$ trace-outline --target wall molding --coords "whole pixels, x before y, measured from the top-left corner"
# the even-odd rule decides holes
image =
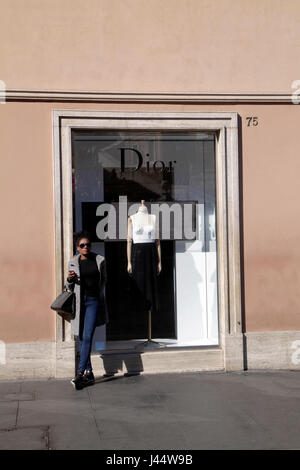
[[[156,103],[185,103],[189,104],[200,103],[239,103],[278,104],[280,103],[293,104],[292,99],[293,95],[290,93],[204,93],[194,92],[121,92],[99,91],[49,90],[24,90],[9,89],[0,91],[0,95],[7,101],[37,101],[74,102],[103,102]]]
[[[248,370],[255,369],[279,369],[300,370],[300,331],[272,331],[270,332],[251,332],[245,333],[245,353],[246,361],[245,365]]]

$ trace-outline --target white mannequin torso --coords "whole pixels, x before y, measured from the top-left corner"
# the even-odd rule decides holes
[[[132,238],[134,243],[151,243],[155,242],[155,224],[156,218],[154,214],[150,214],[146,211],[139,211],[130,217],[132,224]]]

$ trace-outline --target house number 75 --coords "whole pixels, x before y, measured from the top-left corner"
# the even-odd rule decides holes
[[[258,118],[256,117],[246,117],[246,120],[248,120],[248,122],[247,126],[257,126],[258,124]]]

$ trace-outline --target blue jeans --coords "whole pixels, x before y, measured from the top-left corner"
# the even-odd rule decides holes
[[[80,339],[80,359],[78,367],[78,372],[83,372],[86,370],[92,370],[91,359],[90,357],[93,337],[96,326],[96,319],[97,313],[99,306],[99,300],[97,297],[93,297],[85,295],[84,298],[84,325],[83,330],[82,339]]]

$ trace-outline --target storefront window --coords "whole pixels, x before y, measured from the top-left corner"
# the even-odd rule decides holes
[[[106,257],[108,275],[107,296],[110,318],[109,324],[102,328],[101,348],[121,344],[126,348],[131,348],[135,340],[144,340],[147,336],[147,313],[143,309],[134,285],[127,272],[126,241],[128,211],[135,212],[140,201],[144,199],[150,213],[158,210],[159,234],[161,241],[162,271],[158,278],[159,292],[159,311],[152,311],[152,337],[163,342],[169,347],[182,346],[215,345],[219,343],[218,328],[216,205],[215,140],[214,133],[186,132],[97,131],[72,130],[73,193],[73,232],[85,229],[91,233],[94,251]]]

